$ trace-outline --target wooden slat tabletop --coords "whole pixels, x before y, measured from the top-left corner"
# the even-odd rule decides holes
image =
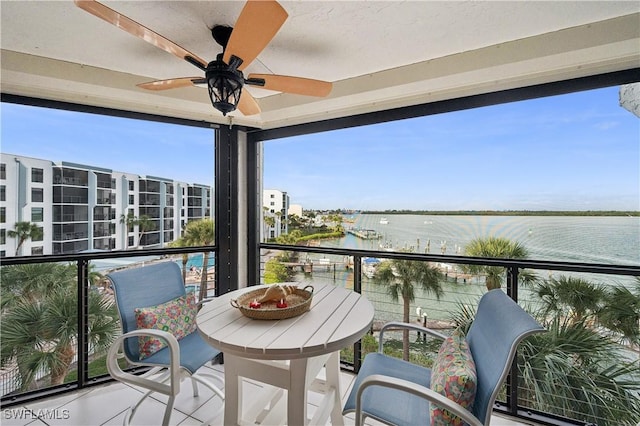
[[[317,285],[314,289],[310,311],[296,317],[282,320],[258,320],[245,317],[238,309],[231,306],[230,301],[249,291],[266,286],[258,286],[237,290],[214,299],[204,305],[197,317],[198,328],[201,334],[210,344],[223,352],[247,358],[277,360],[297,359],[332,353],[353,344],[369,330],[373,320],[374,308],[366,298],[352,291],[331,285]]]

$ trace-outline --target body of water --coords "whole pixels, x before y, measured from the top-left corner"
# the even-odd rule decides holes
[[[391,249],[396,250],[411,249],[415,252],[436,254],[463,255],[465,246],[474,239],[495,236],[519,242],[528,250],[528,259],[604,264],[640,266],[640,218],[634,217],[466,216],[390,215],[356,215],[355,222],[344,225],[374,230],[383,236],[377,240],[365,240],[349,235],[339,239],[322,241],[321,245],[325,247],[355,248],[369,250]],[[478,299],[486,290],[484,278],[475,277],[465,281],[449,279],[443,282],[444,296],[440,301],[418,289],[410,311],[412,318],[417,318],[416,309],[420,308],[434,319],[447,320],[460,303],[474,306]],[[382,287],[363,276],[363,292],[376,306],[376,319],[386,320],[401,319],[402,301],[392,302]],[[636,286],[636,277],[570,273],[538,270],[535,274],[541,278],[564,275],[579,276],[595,283],[631,286]],[[305,284],[312,284],[316,280],[334,280],[335,272],[314,272],[312,276],[300,274],[296,279]],[[349,272],[340,270],[334,281],[352,285]],[[520,290],[520,301],[535,303],[525,288]],[[336,257],[331,261],[338,262],[342,261]]]
[[[506,238],[520,243],[528,249],[530,259],[640,266],[640,217],[627,217],[511,216],[455,216],[423,215],[364,215],[357,215],[354,223],[345,225],[375,230],[384,237],[379,240],[363,240],[351,235],[321,245],[326,246],[380,250],[380,243],[392,247],[396,250],[407,248],[423,253],[456,255],[464,253],[464,248],[471,240],[492,236]],[[388,224],[380,224],[382,218],[387,218]]]
[[[187,263],[187,269],[194,267],[198,269],[201,269],[203,265],[203,256],[202,252],[197,254],[191,254]],[[213,253],[210,253],[208,260],[207,267],[209,269],[214,267],[215,263],[215,258]],[[181,260],[180,263],[181,265]]]

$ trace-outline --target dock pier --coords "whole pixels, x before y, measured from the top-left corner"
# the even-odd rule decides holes
[[[368,240],[380,239],[384,236],[373,229],[355,228],[351,228],[345,231],[348,233],[355,236],[361,239]]]

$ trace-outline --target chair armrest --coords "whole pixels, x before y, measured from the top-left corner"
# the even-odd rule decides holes
[[[197,307],[200,308],[205,305],[205,304],[210,302],[217,298],[215,297],[208,297],[197,303]]]
[[[383,325],[379,333],[379,352],[382,353],[383,351],[383,336],[384,332],[388,330],[392,330],[407,329],[424,333],[436,338],[444,340],[448,337],[443,334],[422,326],[414,324],[402,322],[389,322]]]
[[[447,410],[463,419],[469,426],[484,426],[473,414],[457,403],[438,393],[424,386],[405,380],[378,374],[373,374],[363,380],[358,389],[356,399],[356,426],[363,425],[362,406],[361,398],[365,389],[371,386],[379,386],[391,388],[400,391],[409,393],[435,403],[440,407]]]
[[[113,378],[122,382],[140,386],[168,395],[178,395],[180,388],[180,352],[178,342],[174,335],[165,331],[156,329],[140,329],[131,331],[118,337],[109,349],[107,356],[107,368],[110,374]],[[168,346],[170,353],[170,363],[167,367],[169,371],[169,384],[164,383],[126,372],[122,369],[118,363],[123,343],[126,339],[138,336],[151,336],[163,340]]]

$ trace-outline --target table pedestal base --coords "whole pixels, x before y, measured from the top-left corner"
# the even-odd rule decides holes
[[[339,352],[334,352],[328,355],[285,361],[272,361],[251,359],[225,354],[225,406],[224,421],[225,425],[255,424],[257,419],[266,424],[287,424],[292,426],[325,425],[330,415],[332,425],[343,425],[339,380]],[[242,395],[242,382],[243,377],[271,385],[279,389],[253,401],[244,410]],[[307,393],[324,365],[327,378],[324,383],[324,397],[311,420],[307,419]],[[284,390],[286,390],[286,418],[282,415],[285,411],[277,408],[282,405]],[[263,411],[268,404],[269,410],[265,418]]]

